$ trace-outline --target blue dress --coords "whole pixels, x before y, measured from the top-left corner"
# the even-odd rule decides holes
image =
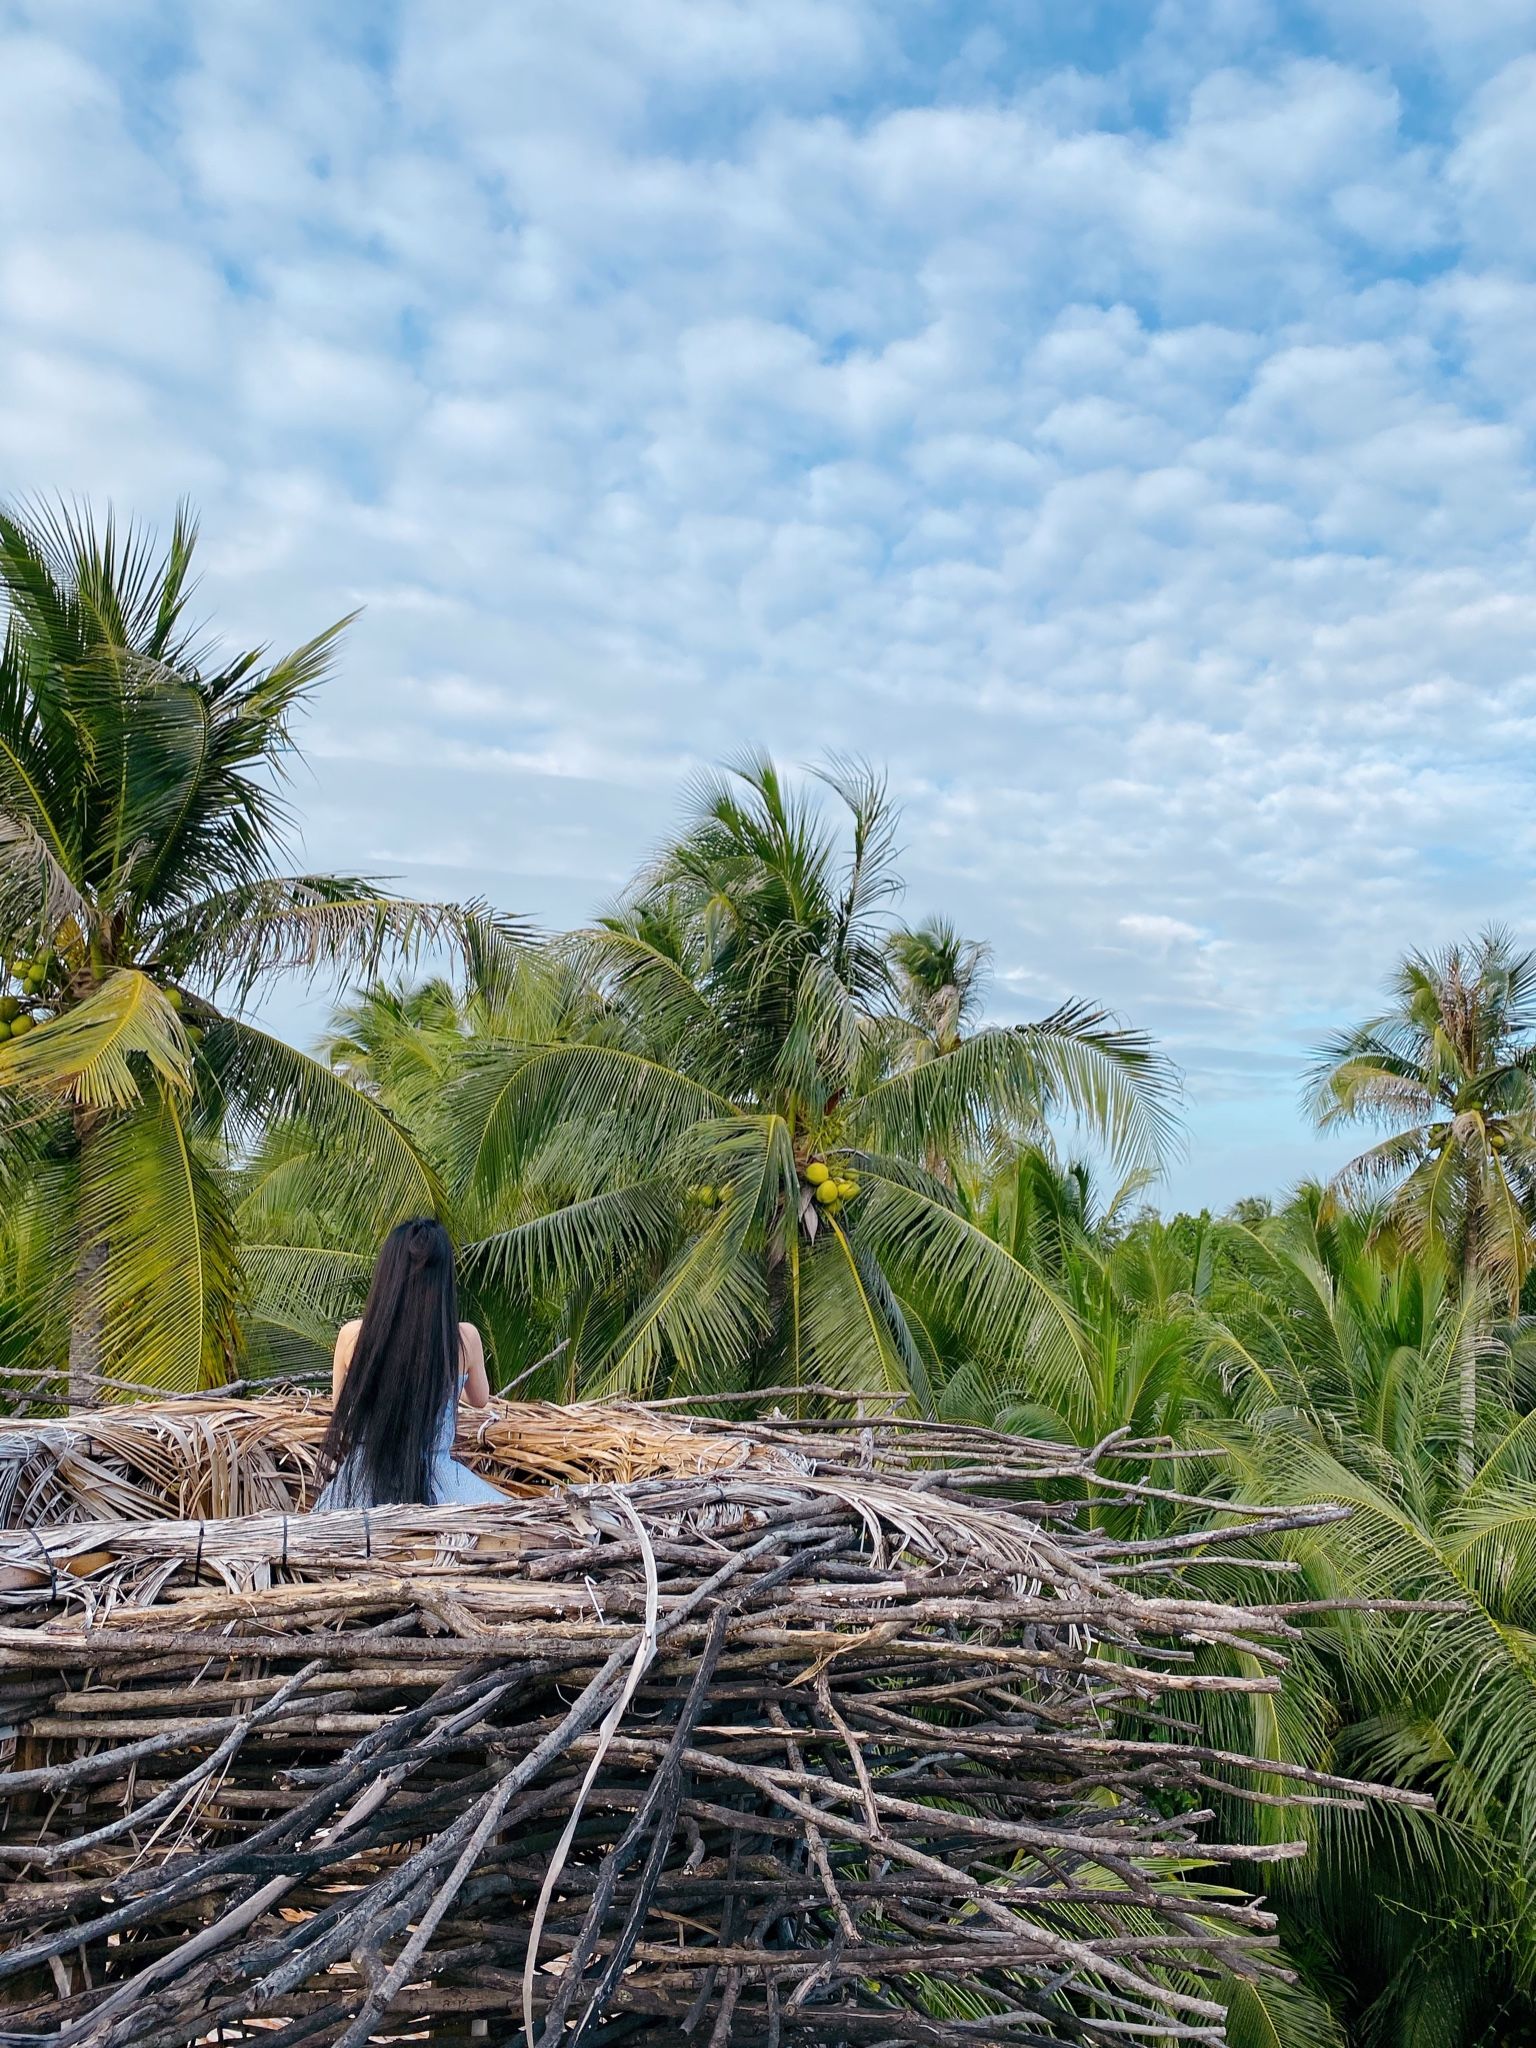
[[[444,1405],[431,1449],[430,1484],[432,1505],[502,1503],[509,1497],[453,1457],[459,1399],[467,1380],[467,1373],[461,1374],[457,1390]],[[313,1503],[314,1511],[379,1506],[356,1469],[357,1452],[351,1452]]]

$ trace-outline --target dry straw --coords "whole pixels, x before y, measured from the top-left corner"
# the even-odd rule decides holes
[[[179,2048],[192,2043],[514,2042],[725,2048],[1219,2041],[1223,1977],[1268,1968],[1270,1917],[1235,1882],[1238,1867],[1298,1854],[1300,1843],[1223,1843],[1213,1815],[1240,1800],[1358,1801],[1372,1788],[1231,1753],[1197,1734],[1210,1700],[1275,1689],[1290,1628],[1283,1610],[1225,1607],[1182,1585],[1191,1570],[1333,1510],[1279,1516],[1233,1511],[1195,1543],[1116,1539],[1075,1504],[1136,1498],[1093,1454],[936,1424],[703,1423],[653,1409],[502,1404],[460,1451],[517,1496],[503,1506],[306,1515],[326,1412],[310,1400],[192,1400],[16,1426],[0,1440],[6,1528],[0,1537],[0,1717],[13,1734],[5,1771],[0,2043],[82,2048]]]

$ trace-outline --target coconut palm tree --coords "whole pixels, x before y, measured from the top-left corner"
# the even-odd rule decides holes
[[[448,936],[487,954],[512,935],[480,912],[403,902],[361,878],[282,872],[278,857],[288,827],[281,786],[295,712],[327,672],[345,620],[280,659],[224,651],[200,639],[186,619],[196,529],[183,509],[162,553],[148,534],[79,512],[0,512],[0,950],[14,985],[0,1003],[4,1170],[46,1221],[54,1249],[43,1323],[67,1330],[71,1397],[90,1399],[105,1379],[184,1387],[223,1377],[237,1348],[242,1265],[224,1171],[231,1147],[245,1148],[270,1121],[299,1114],[329,1156],[337,1186],[374,1222],[439,1204],[439,1184],[407,1134],[374,1098],[239,1015],[242,1003],[276,971],[368,973],[386,951]]]
[[[994,1133],[1038,1133],[1056,1111],[1086,1119],[1111,1149],[1138,1162],[1154,1158],[1169,1136],[1170,1073],[1145,1040],[1085,1006],[1025,1028],[952,1031],[919,1061],[908,1058],[888,929],[894,817],[883,783],[861,768],[835,764],[821,779],[841,803],[848,831],[842,840],[811,795],[791,792],[771,763],[758,758],[696,790],[692,824],[655,859],[612,917],[554,947],[545,968],[563,994],[534,1031],[529,1008],[469,1043],[443,1099],[444,1166],[458,1202],[487,1224],[471,1265],[522,1296],[559,1302],[572,1384],[624,1392],[779,1383],[893,1393],[932,1403],[935,1360],[927,1323],[940,1319],[980,1357],[1029,1357],[1042,1384],[1081,1369],[1070,1312],[1037,1275],[977,1225],[955,1183],[931,1168]]]
[[[935,916],[912,928],[901,928],[891,933],[888,948],[897,1002],[897,1016],[908,1058],[913,1064],[954,1050],[965,1031],[980,1015],[991,948],[984,942],[963,939],[949,920]]]
[[[1529,1845],[1536,1831],[1536,1423],[1520,1340],[1490,1346],[1480,1388],[1473,1470],[1463,1468],[1460,1367],[1467,1330],[1486,1320],[1485,1282],[1470,1288],[1432,1244],[1412,1251],[1314,1189],[1251,1230],[1224,1224],[1215,1328],[1233,1418],[1206,1431],[1233,1494],[1247,1501],[1342,1504],[1350,1514],[1283,1546],[1302,1573],[1284,1598],[1426,1603],[1417,1611],[1322,1615],[1307,1624],[1281,1699],[1252,1698],[1250,1724],[1222,1734],[1266,1753],[1434,1794],[1434,1816],[1383,1808],[1317,1814],[1307,1862],[1275,1872],[1287,1948],[1335,2010],[1335,2024],[1314,2037],[1402,2048],[1463,2048],[1526,2037],[1536,2016],[1536,1910],[1528,1880]],[[1290,1811],[1271,1823],[1294,1835],[1305,1816]],[[1238,1589],[1213,1571],[1213,1597]]]
[[[1052,1438],[1165,1437],[1179,1453],[1154,1466],[1109,1460],[1112,1476],[1153,1480],[1159,1491],[1130,1508],[1085,1502],[1078,1514],[1122,1537],[1160,1532],[1196,1542],[1202,1496],[1350,1509],[1349,1518],[1253,1553],[1289,1567],[1290,1579],[1210,1554],[1200,1574],[1212,1599],[1394,1602],[1393,1612],[1303,1615],[1282,1692],[1187,1708],[1215,1748],[1386,1782],[1437,1798],[1436,1816],[1377,1806],[1355,1812],[1223,1802],[1222,1828],[1261,1843],[1311,1836],[1306,1860],[1259,1867],[1297,1983],[1230,1984],[1229,2038],[1237,2048],[1491,2048],[1531,2032],[1536,1924],[1526,1867],[1536,1816],[1536,1557],[1531,1500],[1536,1494],[1536,1347],[1528,1333],[1490,1326],[1486,1282],[1467,1290],[1441,1245],[1407,1246],[1376,1212],[1352,1210],[1313,1186],[1275,1213],[1247,1207],[1248,1220],[1123,1215],[1095,1199],[1091,1175],[1027,1146],[990,1177],[978,1219],[1072,1307],[1084,1365],[1063,1402],[1042,1398],[1027,1374],[984,1369],[935,1321],[929,1335],[954,1369],[939,1391],[940,1411]],[[1473,1471],[1460,1469],[1460,1361],[1469,1330],[1486,1331]]]
[[[1536,1253],[1536,954],[1516,951],[1507,934],[1493,929],[1471,944],[1408,957],[1395,974],[1390,1006],[1377,1017],[1331,1038],[1317,1056],[1310,1087],[1314,1114],[1322,1129],[1360,1121],[1387,1128],[1389,1135],[1345,1166],[1335,1182],[1344,1195],[1388,1193],[1383,1219],[1416,1249],[1435,1242],[1448,1250],[1462,1285],[1470,1291],[1483,1279],[1513,1307]],[[1469,1328],[1462,1364],[1463,1476],[1469,1468],[1477,1405],[1478,1331]]]
[[[1311,1836],[1311,1856],[1255,1873],[1280,1911],[1282,1940],[1300,1981],[1229,1986],[1234,2047],[1492,2048],[1531,2029],[1536,1926],[1526,1868],[1536,1817],[1536,1526],[1536,1377],[1529,1334],[1491,1325],[1486,1281],[1467,1289],[1441,1245],[1408,1246],[1373,1212],[1348,1209],[1319,1186],[1250,1221],[1140,1215],[1126,1222],[1095,1199],[1091,1175],[1027,1147],[989,1180],[979,1220],[1072,1307],[1084,1368],[1062,1402],[1040,1397],[1027,1372],[985,1369],[934,1319],[928,1333],[953,1370],[938,1392],[940,1411],[1053,1438],[1164,1437],[1179,1451],[1155,1467],[1111,1460],[1106,1470],[1162,1489],[1130,1508],[1085,1502],[1079,1516],[1124,1537],[1160,1531],[1194,1543],[1202,1520],[1195,1496],[1349,1508],[1349,1516],[1275,1548],[1252,1544],[1297,1574],[1277,1587],[1287,1601],[1393,1602],[1393,1612],[1304,1615],[1282,1692],[1188,1710],[1215,1747],[1385,1782],[1436,1797],[1437,1815],[1370,1806],[1361,1812],[1226,1805],[1221,1825],[1255,1842]],[[1485,1331],[1473,1471],[1462,1473],[1459,1362],[1470,1330]],[[1274,1599],[1276,1576],[1211,1554],[1201,1576],[1212,1598]]]
[[[1039,1437],[1093,1445],[1120,1431],[1137,1440],[1179,1434],[1183,1418],[1208,1390],[1203,1361],[1210,1344],[1202,1303],[1211,1268],[1209,1219],[1182,1217],[1171,1223],[1131,1212],[1149,1184],[1146,1170],[1132,1171],[1103,1199],[1089,1165],[1077,1160],[1063,1165],[1046,1146],[1027,1144],[991,1165],[971,1203],[979,1227],[1040,1278],[1069,1309],[1078,1338],[1079,1370],[1053,1400],[1037,1384],[1027,1355],[996,1365],[968,1354],[948,1332],[935,1327],[936,1350],[947,1369],[938,1403],[940,1413]]]

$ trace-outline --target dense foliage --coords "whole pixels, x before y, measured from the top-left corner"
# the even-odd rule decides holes
[[[408,1135],[366,1094],[239,1014],[266,977],[285,968],[374,971],[387,949],[452,935],[482,962],[508,933],[483,912],[402,902],[357,878],[282,872],[277,859],[288,821],[279,795],[294,713],[328,669],[339,624],[277,661],[204,643],[187,621],[195,528],[181,515],[162,555],[145,536],[81,514],[0,515],[0,950],[16,989],[0,1000],[0,1085],[12,1103],[0,1160],[13,1225],[6,1251],[18,1284],[1,1342],[13,1358],[66,1352],[72,1394],[89,1399],[104,1379],[186,1387],[228,1375],[239,1356],[243,1265],[231,1203],[230,1162],[279,1120],[300,1115],[340,1181],[347,1159],[363,1169],[346,1176],[351,1207],[376,1225],[437,1200],[437,1185]]]
[[[843,840],[812,801],[789,795],[769,762],[698,791],[694,822],[603,923],[528,951],[512,972],[460,998],[447,986],[369,990],[340,1016],[331,1061],[411,1129],[446,1193],[504,1377],[560,1347],[558,1367],[535,1380],[538,1390],[654,1394],[778,1387],[898,1392],[932,1408],[955,1378],[1001,1389],[1028,1359],[1030,1377],[1070,1404],[1081,1371],[1072,1313],[1036,1268],[991,1230],[970,1186],[973,1161],[1039,1137],[1054,1112],[1082,1118],[1111,1149],[1139,1163],[1154,1158],[1167,1133],[1170,1073],[1143,1040],[1086,1005],[1071,1005],[1033,1026],[946,1032],[879,914],[893,893],[888,799],[876,779],[851,769],[828,778],[848,822]],[[321,1341],[371,1245],[332,1194],[326,1165],[305,1166],[302,1131],[285,1130],[255,1165],[244,1211],[261,1249],[259,1305],[291,1329],[306,1303],[320,1306]],[[314,1254],[294,1247],[296,1210]]]
[[[1292,1600],[1372,1603],[1299,1620],[1291,1680],[1205,1732],[1233,1746],[1433,1791],[1434,1818],[1392,1809],[1315,1815],[1313,1855],[1277,1869],[1292,1990],[1233,1992],[1235,2042],[1465,2048],[1529,2039],[1536,2017],[1536,1925],[1527,1866],[1536,1828],[1536,1354],[1522,1312],[1536,1249],[1536,967],[1499,935],[1406,962],[1382,1013],[1323,1048],[1309,1084],[1319,1121],[1374,1120],[1382,1135],[1333,1187],[1166,1220],[1146,1205],[1174,1132],[1175,1077],[1147,1039],[1082,1001],[1026,1026],[985,1022],[987,950],[941,921],[899,922],[890,800],[878,776],[846,762],[793,786],[759,758],[695,789],[686,825],[591,928],[540,940],[477,907],[408,905],[361,879],[283,873],[280,780],[294,710],[327,668],[336,629],[281,660],[205,648],[184,625],[192,529],[180,522],[164,555],[107,522],[0,518],[0,952],[13,977],[0,1009],[0,1370],[67,1374],[77,1399],[129,1382],[171,1387],[324,1367],[336,1323],[357,1308],[381,1228],[423,1208],[451,1222],[498,1385],[540,1395],[758,1393],[785,1406],[855,1396],[1084,1445],[1123,1442],[1119,1469],[1154,1481],[1131,1523],[1199,1540],[1181,1494],[1348,1503],[1348,1520],[1209,1569],[1213,1594],[1242,1577]],[[315,1057],[283,1045],[244,1014],[268,976],[291,967],[351,984]],[[1308,1811],[1234,1802],[1215,1784],[1226,1826],[1262,1837],[1309,1827]],[[1179,1457],[1150,1467],[1133,1444],[1167,1438]],[[435,977],[409,965],[422,942],[439,947]]]

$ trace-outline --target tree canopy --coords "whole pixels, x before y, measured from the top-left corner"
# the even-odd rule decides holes
[[[1318,1048],[1303,1098],[1322,1127],[1373,1126],[1374,1141],[1328,1185],[1256,1194],[1224,1215],[1157,1214],[1158,1174],[1178,1142],[1179,1077],[1154,1041],[1080,992],[1030,1022],[991,1013],[988,944],[932,910],[906,921],[892,793],[874,768],[842,759],[800,774],[755,754],[693,785],[680,823],[615,902],[581,929],[545,935],[485,905],[415,903],[369,877],[291,872],[284,784],[301,710],[336,660],[344,619],[287,655],[225,648],[190,622],[195,526],[183,512],[165,543],[85,512],[0,512],[0,1381],[46,1404],[324,1372],[337,1323],[358,1310],[381,1232],[412,1212],[447,1220],[498,1387],[549,1398],[670,1395],[810,1413],[832,1396],[1099,1451],[1138,1492],[1058,1504],[1122,1540],[1175,1541],[1222,1590],[1293,1602],[1293,1664],[1283,1694],[1191,1692],[1171,1736],[1433,1793],[1438,1809],[1318,1814],[1308,1861],[1276,1869],[1290,1988],[1231,1987],[1235,2048],[1499,2048],[1536,2024],[1529,1855],[1536,1809],[1536,958],[1501,932],[1407,957],[1375,1014]],[[1211,1500],[1348,1506],[1347,1519],[1203,1554]],[[284,972],[324,979],[337,995],[327,1039],[304,1052],[260,1025],[261,994]],[[1208,1791],[1232,1840],[1261,1843],[1298,1821],[1213,1774]]]

